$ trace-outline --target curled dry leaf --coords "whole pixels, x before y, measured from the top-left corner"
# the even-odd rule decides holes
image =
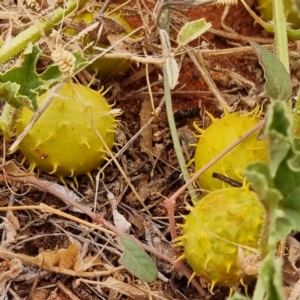
[[[25,172],[20,169],[17,165],[14,160],[11,160],[4,164],[3,169],[5,172],[13,176],[24,176],[25,174]]]
[[[79,250],[78,245],[74,243],[70,245],[67,249],[61,249],[53,251],[46,250],[46,251],[40,253],[39,256],[47,267],[50,268],[54,266],[59,266],[60,268],[67,269],[73,269],[75,263],[78,259],[79,255],[78,255]]]
[[[65,186],[63,186],[54,182],[49,181],[45,180],[40,180],[52,189],[62,194],[72,200],[76,202],[80,200],[80,197],[78,196],[72,191]],[[80,210],[75,207],[70,207],[70,210],[74,212],[81,212],[81,210]],[[93,208],[92,207],[92,204],[87,207],[89,209]],[[70,204],[66,202],[65,202],[68,206]],[[64,200],[62,199],[61,199],[62,201]]]
[[[12,212],[8,212],[7,214],[7,218],[3,217],[0,217],[3,221],[0,225],[0,229],[4,229],[5,233],[5,239],[6,240],[2,241],[2,246],[5,247],[6,247],[14,242],[15,242],[15,237],[17,233],[17,230],[20,228],[18,220],[15,217]]]
[[[240,247],[238,247],[237,262],[238,267],[239,267],[243,274],[251,276],[256,276],[258,275],[262,260],[261,253],[258,251],[246,256],[244,250]]]
[[[15,230],[19,230],[20,229],[20,225],[18,220],[14,215],[12,211],[8,211],[7,214],[7,219],[13,227]]]
[[[4,268],[6,269],[2,271],[1,269],[0,274],[0,295],[3,295],[5,291],[5,286],[7,282],[16,277],[21,273],[23,268],[22,263],[19,259],[13,259],[7,264],[7,268]]]
[[[286,240],[286,249],[287,253],[284,257],[283,264],[283,278],[284,290],[287,300],[296,300],[300,295],[300,270],[299,266],[300,256],[300,243],[296,239],[292,237],[288,237]]]
[[[117,203],[114,195],[110,192],[108,192],[107,195],[107,197],[111,205],[113,212],[113,217],[115,226],[124,233],[129,233],[131,226],[131,225],[122,214],[119,213],[117,209]]]
[[[102,266],[103,264],[98,254],[94,256],[88,256],[83,259],[77,259],[74,265],[74,270],[77,271],[82,272],[87,270],[90,268],[94,267],[98,265]]]

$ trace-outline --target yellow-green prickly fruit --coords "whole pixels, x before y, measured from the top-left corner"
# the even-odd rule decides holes
[[[194,207],[190,207],[190,214],[184,218],[186,223],[180,226],[183,228],[183,235],[177,239],[178,246],[183,246],[184,253],[179,259],[186,259],[194,272],[194,275],[199,274],[211,282],[211,291],[216,284],[232,287],[239,283],[246,283],[251,277],[244,277],[244,273],[240,267],[242,258],[237,255],[242,252],[245,256],[254,255],[258,253],[260,238],[265,215],[264,207],[259,200],[256,194],[245,187],[239,188],[226,188],[214,191],[207,194],[196,203]]]
[[[228,146],[238,139],[251,128],[259,123],[259,119],[257,117],[257,109],[252,114],[243,114],[239,112],[231,113],[225,112],[225,116],[220,119],[216,119],[208,113],[213,123],[205,130],[197,128],[201,135],[197,145],[194,159],[196,172],[209,162]],[[254,133],[229,152],[199,177],[199,181],[201,188],[208,190],[216,190],[227,185],[219,180],[212,177],[212,173],[215,172],[225,175],[233,179],[241,181],[241,177],[247,165],[255,161],[259,161],[268,162],[267,140],[257,140],[257,133]]]
[[[296,29],[300,27],[300,22],[299,3],[298,5],[298,9],[296,2],[298,1],[290,0],[285,0],[283,1],[285,14],[287,22],[291,23],[292,27]],[[258,0],[257,3],[257,7],[256,7],[260,13],[262,19],[266,21],[271,21],[273,16],[272,0]]]
[[[100,134],[110,150],[114,143],[116,128],[116,124],[115,115],[101,93],[79,84],[66,83],[61,90],[38,120],[34,126],[21,142],[19,148],[31,164],[32,169],[37,168],[48,173],[57,175],[61,178],[68,176],[75,176],[83,174],[90,175],[90,171],[99,167],[107,155],[107,152],[99,137]],[[33,116],[33,112],[24,107],[17,124],[16,133],[20,134]],[[39,97],[38,102],[40,104],[49,96],[49,92]]]

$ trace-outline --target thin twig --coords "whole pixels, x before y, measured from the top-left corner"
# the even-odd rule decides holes
[[[181,1],[175,1],[171,0],[163,1],[165,0],[161,0],[159,1],[158,1],[154,9],[154,13],[157,27],[162,28],[160,21],[162,15],[165,10],[178,10],[177,7],[192,8],[190,7],[200,6],[206,4],[211,4],[217,1],[215,0],[210,0],[196,1],[190,0],[192,1],[187,0]]]
[[[119,152],[115,154],[115,158],[116,158],[122,155],[130,146],[141,134],[155,119],[155,118],[153,115],[143,127],[141,127],[139,131],[126,143]],[[158,106],[155,110],[155,115],[158,116],[164,104],[164,99],[162,99]],[[106,168],[106,167],[110,165],[113,160],[111,158],[110,160],[106,162],[106,163],[101,169],[98,173],[97,176],[101,176],[100,175]],[[97,196],[97,191],[96,194]]]
[[[33,127],[38,120],[51,103],[54,97],[56,97],[59,92],[62,88],[64,84],[65,83],[60,83],[58,84],[52,88],[51,92],[47,95],[47,97],[44,102],[40,105],[38,109],[34,114],[32,118],[23,131],[17,138],[14,142],[9,149],[9,152],[13,152],[22,141],[24,138],[29,132]]]
[[[187,51],[189,55],[197,69],[201,74],[203,78],[216,98],[219,104],[229,112],[230,112],[230,109],[228,105],[222,96],[216,85],[212,79],[208,71],[205,66],[201,52],[199,52],[198,59],[196,57],[195,53],[189,50]]]
[[[0,181],[19,182],[25,184],[30,184],[40,189],[53,195],[74,207],[78,208],[80,210],[92,219],[95,223],[91,223],[46,205],[42,204],[39,206],[22,206],[4,207],[0,207],[0,211],[5,211],[9,210],[13,211],[22,210],[34,210],[34,209],[49,213],[52,213],[73,221],[77,223],[88,227],[93,228],[111,235],[123,235],[124,233],[108,221],[99,215],[94,213],[79,203],[70,199],[63,194],[53,189],[43,181],[42,181],[31,175],[19,176],[13,176],[6,174],[4,175],[0,175]],[[174,263],[174,259],[165,255],[154,248],[148,246],[144,244],[137,239],[135,237],[131,236],[135,241],[137,243],[145,250],[170,263]],[[97,223],[101,225],[100,227]]]
[[[104,14],[104,13],[107,9],[112,1],[113,0],[106,0],[102,6],[99,12],[99,14]]]

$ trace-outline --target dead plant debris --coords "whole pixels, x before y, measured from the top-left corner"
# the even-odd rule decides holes
[[[153,12],[156,0],[124,0],[107,1],[89,0],[81,12],[99,12],[106,2],[109,6],[107,12],[119,14],[136,30],[135,37],[124,37],[125,27],[105,15],[99,15],[95,21],[98,26],[90,27],[83,21],[76,22],[75,15],[69,16],[48,35],[37,41],[43,51],[36,68],[40,74],[52,63],[53,51],[84,52],[84,46],[79,40],[65,33],[67,28],[75,30],[75,35],[87,35],[89,39],[114,44],[117,56],[130,58],[130,67],[124,76],[101,78],[85,71],[77,74],[75,80],[98,89],[102,85],[108,90],[107,97],[111,96],[116,108],[122,109],[118,139],[119,144],[115,149],[116,156],[133,188],[129,185],[112,161],[100,172],[94,171],[92,175],[93,181],[83,175],[78,178],[78,189],[72,180],[66,179],[66,186],[62,185],[58,179],[48,174],[29,173],[28,163],[20,165],[23,156],[19,153],[9,154],[5,151],[12,142],[2,139],[1,152],[2,156],[1,192],[0,207],[24,206],[22,210],[10,210],[0,213],[0,230],[2,238],[0,249],[0,299],[156,299],[225,299],[228,295],[228,288],[217,287],[212,296],[208,291],[205,279],[197,279],[197,285],[188,284],[188,272],[182,275],[173,263],[177,255],[170,242],[169,226],[164,200],[183,184],[174,150],[163,103],[163,89],[160,57],[162,50]],[[180,68],[178,84],[172,93],[173,108],[186,162],[193,156],[193,148],[188,145],[194,142],[193,121],[201,127],[207,127],[209,120],[205,115],[206,110],[218,118],[222,113],[222,108],[217,102],[214,94],[203,78],[203,69],[213,81],[220,96],[231,110],[250,111],[253,107],[267,103],[263,88],[264,81],[262,72],[248,42],[255,41],[272,47],[273,39],[258,26],[240,3],[232,9],[219,6],[190,7],[186,10],[180,8],[172,14],[170,37],[174,38],[178,30],[187,22],[203,17],[212,24],[212,29],[203,36],[189,45],[189,52],[184,52],[177,57]],[[34,23],[40,17],[44,18],[56,8],[64,5],[65,1],[35,0],[2,0],[0,6],[0,40],[9,43],[14,37]],[[123,251],[116,239],[114,230],[127,231],[149,249],[159,271],[158,279],[152,283],[141,282],[118,263]],[[289,252],[285,257],[284,281],[289,299],[297,299],[300,290],[299,261],[299,242],[293,238],[287,240]],[[299,60],[292,62],[292,76],[294,88],[299,88]],[[176,222],[181,223],[180,214],[185,214],[184,195],[175,206]],[[0,66],[2,72],[22,63],[22,56],[18,56]],[[87,210],[97,213],[98,220],[71,204],[70,200],[82,204]],[[299,43],[290,43],[291,54],[299,50]],[[63,70],[70,76],[73,71],[72,67]],[[73,62],[73,56],[68,61]],[[100,225],[94,225],[100,220]]]

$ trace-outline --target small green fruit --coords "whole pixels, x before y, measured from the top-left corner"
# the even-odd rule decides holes
[[[296,1],[289,0],[285,0],[283,1],[285,14],[287,22],[291,23],[292,28],[296,29],[300,28],[300,20],[299,3],[298,5],[298,9],[297,6]],[[260,13],[262,19],[266,21],[271,21],[273,16],[272,0],[258,0],[257,3],[258,4],[256,8]]]
[[[114,144],[116,125],[115,115],[106,101],[102,94],[82,85],[76,84],[66,83],[61,90],[38,120],[34,126],[21,142],[19,148],[24,155],[29,160],[32,169],[37,168],[48,173],[57,175],[61,178],[68,176],[72,177],[77,175],[86,174],[90,175],[90,171],[99,167],[108,154],[99,137],[100,134],[110,150]],[[33,112],[26,108],[24,108],[17,123],[16,134],[20,134],[33,116]],[[38,102],[40,105],[49,94],[49,92],[39,97]]]
[[[197,145],[194,159],[196,172],[209,162],[228,146],[239,138],[259,122],[257,118],[257,110],[250,115],[238,112],[232,113],[225,112],[225,116],[220,119],[216,119],[210,115],[209,115],[213,123],[205,130],[197,128],[201,135]],[[248,164],[257,161],[268,162],[267,140],[257,140],[257,133],[254,133],[229,152],[199,177],[199,181],[201,188],[208,190],[213,190],[223,188],[225,184],[219,180],[212,177],[212,173],[215,172],[226,175],[230,178],[240,181],[243,175],[244,170]]]
[[[184,254],[178,259],[186,259],[194,272],[193,276],[198,274],[204,277],[211,282],[211,292],[215,284],[233,287],[240,283],[245,283],[249,281],[250,277],[246,275],[241,269],[239,260],[243,259],[238,255],[241,251],[245,256],[254,255],[258,253],[261,232],[265,216],[264,208],[255,193],[251,191],[246,187],[240,188],[226,188],[210,192],[198,201],[193,208],[189,207],[191,211],[189,215],[185,217],[185,224],[180,226],[183,228],[183,235],[177,239],[178,245],[184,247]]]

